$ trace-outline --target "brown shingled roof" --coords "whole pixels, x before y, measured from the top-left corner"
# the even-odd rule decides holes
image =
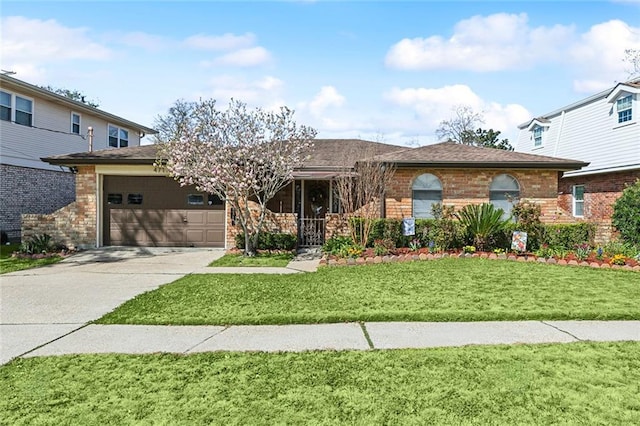
[[[405,149],[406,147],[356,139],[315,139],[313,146],[308,153],[310,157],[305,163],[304,168],[333,168],[351,166],[358,160],[362,160],[367,155],[373,156]],[[121,148],[60,155],[45,158],[41,159],[52,164],[63,165],[98,164],[152,164],[156,158],[156,145],[145,145],[144,146]]]
[[[485,168],[490,167],[507,168],[542,168],[564,170],[576,170],[589,164],[579,161],[496,149],[463,145],[452,142],[445,142],[416,148],[393,152],[375,157],[377,161],[393,163],[400,167],[458,167]]]
[[[308,170],[332,170],[353,166],[356,162],[371,156],[377,161],[393,163],[400,167],[431,167],[500,168],[538,168],[562,170],[576,170],[589,164],[584,162],[496,149],[475,147],[448,142],[413,148],[355,139],[316,139],[303,169]],[[51,164],[70,166],[89,164],[153,164],[156,158],[156,145],[151,145],[60,155],[41,159]]]

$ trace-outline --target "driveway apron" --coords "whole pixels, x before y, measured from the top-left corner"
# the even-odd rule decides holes
[[[50,266],[0,275],[0,364],[68,334],[103,316],[124,302],[144,292],[150,291],[190,273],[200,270],[209,263],[224,254],[223,249],[130,248],[106,248],[83,252]]]

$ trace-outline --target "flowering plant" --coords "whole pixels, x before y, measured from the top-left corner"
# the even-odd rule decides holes
[[[616,254],[610,259],[609,263],[612,265],[621,265],[619,266],[625,265],[625,256],[621,254]]]

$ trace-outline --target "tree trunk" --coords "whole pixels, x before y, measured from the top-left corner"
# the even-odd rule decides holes
[[[253,237],[249,235],[249,232],[245,232],[245,245],[244,256],[250,257],[254,257],[256,254],[256,245],[258,244],[254,244],[254,238],[251,238]]]

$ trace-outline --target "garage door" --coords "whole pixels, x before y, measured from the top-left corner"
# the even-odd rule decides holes
[[[103,224],[103,241],[105,245],[213,247],[224,247],[225,237],[225,216],[224,203],[215,196],[197,191],[192,187],[182,187],[172,179],[164,177],[148,177],[104,176],[103,185]]]

